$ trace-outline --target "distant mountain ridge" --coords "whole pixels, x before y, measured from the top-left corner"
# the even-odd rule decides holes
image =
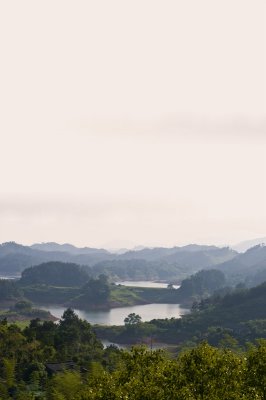
[[[122,254],[115,254],[103,249],[98,249],[86,247],[82,248],[78,248],[70,244],[59,244],[52,242],[35,244],[31,246],[24,246],[11,241],[0,245],[0,274],[5,274],[12,275],[19,274],[26,268],[46,262],[53,261],[72,263],[93,267],[100,263],[102,268],[105,268],[108,264],[114,266],[118,263],[122,269],[124,265],[128,265],[128,261],[138,260],[138,268],[144,267],[152,270],[154,262],[159,269],[161,264],[166,269],[169,267],[176,270],[182,269],[183,273],[188,274],[193,273],[203,268],[211,267],[224,261],[231,260],[239,254],[228,248],[220,248],[213,246],[206,246],[193,244],[181,247],[166,248],[162,247],[152,248],[147,248],[128,251]],[[130,268],[134,269],[134,263],[131,261]]]
[[[104,273],[115,279],[152,280],[170,280],[179,281],[200,270],[214,268],[220,270],[227,276],[228,282],[235,283],[242,281],[249,286],[253,286],[265,280],[266,272],[266,246],[258,245],[249,249],[244,253],[238,253],[228,247],[221,248],[214,246],[191,244],[180,247],[176,246],[171,248],[160,247],[150,248],[143,248],[127,251],[121,254],[113,253],[106,250],[87,247],[79,248],[69,244],[60,244],[53,242],[33,244],[32,246],[26,246],[12,242],[0,244],[0,275],[19,275],[26,268],[51,261],[56,262],[73,263],[88,267],[93,275]]]
[[[248,282],[253,280],[251,279],[258,274],[264,275],[264,270],[266,276],[266,246],[261,244],[253,247],[249,249],[244,253],[240,253],[233,259],[215,266],[215,268],[220,270],[224,272],[227,276],[232,277],[236,279]],[[262,280],[256,284],[264,282]]]
[[[87,247],[79,248],[71,244],[66,243],[62,244],[59,244],[55,242],[45,242],[43,243],[37,243],[30,246],[33,249],[44,251],[53,252],[66,252],[72,254],[94,254],[100,252],[102,252],[108,254],[110,253],[107,250],[103,249],[93,248]]]
[[[18,244],[14,242],[7,242],[0,245],[0,274],[16,275],[21,273],[26,268],[46,262],[52,261],[71,262],[87,265],[93,264],[112,256],[109,252],[105,250],[92,249],[92,251],[88,251],[82,249],[81,253],[74,254],[76,250],[72,249],[72,253],[64,251],[59,245],[55,244],[44,246],[42,251],[38,246],[26,246]],[[51,251],[52,248],[57,250]],[[66,247],[69,249],[72,247]],[[82,250],[84,251],[83,255]]]

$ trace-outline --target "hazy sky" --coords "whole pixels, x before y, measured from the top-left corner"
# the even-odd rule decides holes
[[[266,235],[266,9],[264,0],[171,0],[84,0],[8,1],[0,0],[0,172],[0,242],[12,240],[25,244],[42,241],[72,242],[77,245],[114,247],[138,245],[177,245],[191,242],[224,244]]]

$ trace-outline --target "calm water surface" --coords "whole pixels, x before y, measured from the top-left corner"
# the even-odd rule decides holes
[[[79,317],[86,320],[92,324],[113,325],[124,325],[124,320],[128,314],[133,313],[139,314],[142,318],[143,322],[158,318],[156,319],[175,318],[179,318],[183,315],[189,313],[188,309],[183,308],[178,304],[149,304],[147,305],[139,305],[115,308],[103,311],[87,311],[76,309],[74,310]],[[115,283],[126,286],[141,287],[166,288],[168,284],[149,281],[121,281]],[[66,308],[58,306],[49,305],[41,307],[42,308],[50,311],[52,315],[56,316],[57,318],[61,318]],[[177,288],[180,286],[175,286],[173,287]]]
[[[86,311],[77,309],[73,309],[79,317],[86,320],[92,324],[115,325],[124,325],[124,320],[128,314],[133,313],[139,314],[142,318],[142,321],[149,321],[152,319],[157,318],[161,319],[168,318],[179,318],[183,315],[189,312],[189,310],[181,307],[177,304],[150,304],[146,305],[140,305],[116,308],[104,311]],[[52,315],[61,318],[66,308],[52,305],[47,305],[40,308],[50,311]]]

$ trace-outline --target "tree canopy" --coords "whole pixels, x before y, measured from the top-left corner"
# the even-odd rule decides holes
[[[76,264],[71,263],[55,262],[42,263],[42,264],[25,269],[22,273],[20,283],[23,285],[32,285],[36,284],[41,285],[41,284],[57,286],[65,286],[69,287],[78,286],[82,286],[89,278],[87,272],[80,266]]]

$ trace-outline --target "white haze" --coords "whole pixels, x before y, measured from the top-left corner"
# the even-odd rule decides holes
[[[176,0],[118,0],[80,1],[56,0],[43,2],[14,0],[0,3],[0,35],[1,53],[0,76],[0,141],[1,147],[0,168],[1,174],[0,197],[0,241],[13,240],[27,244],[45,241],[70,242],[80,246],[131,247],[137,245],[180,245],[195,242],[200,243],[229,244],[266,235],[266,200],[265,177],[266,170],[265,33],[265,1],[229,0],[194,0],[187,2]]]

